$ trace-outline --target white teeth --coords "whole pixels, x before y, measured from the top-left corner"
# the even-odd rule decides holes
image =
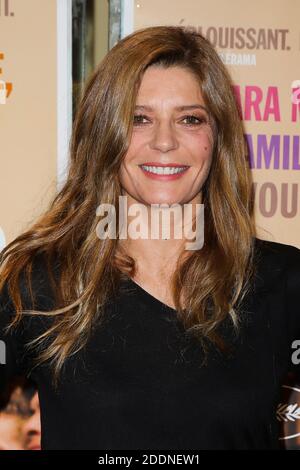
[[[170,175],[180,173],[186,170],[187,167],[186,166],[182,167],[159,167],[151,166],[141,165],[142,168],[147,171],[153,173],[163,175]]]

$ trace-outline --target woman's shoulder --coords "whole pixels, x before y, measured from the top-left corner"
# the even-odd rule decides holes
[[[0,296],[0,340],[5,350],[5,358],[0,372],[3,379],[0,388],[9,382],[10,378],[16,375],[26,373],[30,370],[31,359],[31,355],[25,346],[28,342],[42,334],[50,325],[50,317],[42,316],[38,314],[28,315],[24,314],[25,310],[44,311],[48,311],[54,309],[54,297],[48,273],[46,259],[43,254],[38,254],[31,259],[32,265],[29,275],[31,283],[31,290],[28,281],[26,269],[22,268],[18,278],[17,287],[22,306],[20,320],[13,328],[7,329],[12,323],[16,316],[16,306],[9,288],[10,275],[5,281],[1,289]],[[55,263],[52,267],[55,273]],[[34,296],[32,302],[31,292]]]
[[[53,282],[51,279],[51,272],[56,279],[59,265],[56,257],[48,264],[47,259],[44,253],[37,253],[31,259],[32,262],[30,271],[26,271],[26,266],[20,270],[17,286],[22,305],[22,310],[27,310],[31,309],[45,311],[49,310],[54,308],[55,299],[53,287]],[[15,306],[9,288],[10,275],[4,283],[0,292],[0,310],[2,317],[2,321],[4,321],[3,315],[6,321],[11,321],[15,313]]]
[[[300,296],[300,250],[298,247],[288,244],[256,238],[254,240],[255,255],[256,257],[256,263],[258,267],[258,274],[265,285],[276,282],[285,279],[288,288],[292,288],[293,284],[298,287]]]
[[[296,263],[300,261],[300,248],[293,245],[272,241],[254,238],[254,244],[256,249],[262,256],[267,257],[270,261],[273,260],[278,263],[283,264],[291,263],[292,264]]]
[[[257,292],[266,291],[275,295],[279,294],[278,299],[282,298],[284,302],[284,317],[287,323],[290,341],[294,339],[299,339],[300,331],[300,249],[292,245],[276,242],[257,239],[255,241],[256,252],[258,256],[257,286]],[[277,305],[274,303],[274,312],[277,311]]]

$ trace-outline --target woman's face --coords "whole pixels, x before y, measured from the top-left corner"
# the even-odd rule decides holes
[[[190,202],[201,202],[201,189],[208,175],[211,164],[213,144],[213,134],[208,111],[205,106],[198,82],[191,72],[181,67],[161,68],[152,65],[145,71],[138,93],[131,142],[121,166],[119,176],[123,194],[128,196],[128,203],[135,202],[146,204],[186,204]],[[166,170],[161,169],[167,165]]]
[[[23,450],[25,442],[24,441],[24,436],[22,432],[22,428],[24,420],[20,418],[17,414],[9,413],[5,413],[1,412],[0,415],[0,450]]]
[[[40,410],[38,393],[36,391],[30,402],[30,406],[32,413],[31,417],[27,419],[27,421],[23,429],[26,439],[25,445],[27,450],[41,450],[41,431],[40,414]]]

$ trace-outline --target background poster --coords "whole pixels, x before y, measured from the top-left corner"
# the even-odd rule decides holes
[[[56,0],[20,0],[8,1],[0,0],[0,83],[7,93],[1,92],[2,98],[0,106],[0,160],[1,168],[0,201],[0,249],[24,230],[46,207],[51,195],[56,189],[57,139],[57,103],[56,62],[57,58],[56,43]]]

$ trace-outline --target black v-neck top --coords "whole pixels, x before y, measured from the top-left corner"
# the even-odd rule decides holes
[[[42,449],[61,449],[136,450],[243,449],[275,449],[279,447],[276,413],[282,381],[289,370],[299,372],[300,366],[291,362],[293,340],[300,340],[300,250],[292,246],[255,239],[258,266],[257,275],[250,291],[243,302],[239,337],[234,336],[229,320],[221,326],[221,334],[234,346],[231,355],[224,356],[213,348],[209,348],[207,365],[202,364],[203,355],[199,341],[186,337],[174,309],[164,304],[130,279],[123,282],[126,286],[112,302],[107,304],[107,322],[95,329],[84,349],[67,360],[58,389],[52,388],[50,371],[47,365],[40,366],[32,371],[31,376],[38,388],[41,409]],[[4,290],[0,298],[0,339],[6,340],[7,364],[0,366],[2,386],[16,373],[30,371],[32,357],[24,351],[24,343],[40,334],[45,326],[44,319],[26,316],[19,327],[13,332],[5,335],[4,330],[11,316],[12,308]],[[51,308],[51,297],[43,263],[37,260],[33,273],[33,281],[39,300],[39,309]]]

